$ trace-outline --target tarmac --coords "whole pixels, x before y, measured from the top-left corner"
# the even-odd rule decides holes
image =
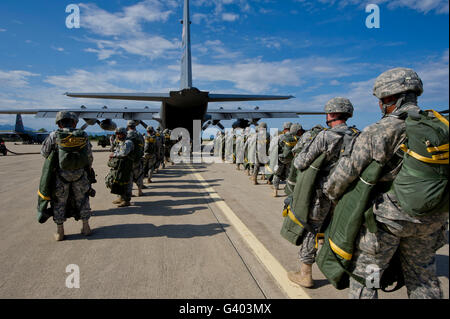
[[[118,208],[111,203],[115,198],[105,186],[104,179],[108,172],[107,161],[108,153],[95,146],[94,163],[98,183],[93,185],[97,192],[96,197],[91,199],[92,217],[89,222],[94,233],[87,237],[80,234],[81,222],[70,219],[65,224],[66,240],[56,243],[53,238],[56,227],[52,220],[39,225],[36,214],[37,192],[43,159],[39,154],[40,145],[26,145],[6,143],[7,148],[17,153],[31,153],[35,154],[0,156],[0,298],[51,298],[188,299],[284,299],[292,298],[347,299],[348,290],[335,290],[314,264],[313,275],[316,286],[312,289],[301,288],[287,280],[286,271],[299,269],[298,248],[280,236],[284,196],[273,198],[270,186],[265,184],[253,185],[246,174],[231,164],[183,164],[169,165],[155,175],[151,184],[145,184],[144,197],[132,197],[132,207]],[[445,299],[449,299],[449,243],[436,254],[437,273],[443,289]],[[393,293],[380,293],[380,299],[407,299],[406,288]],[[73,269],[79,270],[79,288],[69,288],[73,278]],[[137,194],[136,185],[132,193]]]

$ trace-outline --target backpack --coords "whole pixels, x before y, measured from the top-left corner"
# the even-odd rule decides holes
[[[76,170],[88,167],[89,165],[89,161],[88,148],[87,144],[89,143],[88,138],[86,134],[83,130],[79,129],[74,130],[70,129],[58,129],[56,132],[56,142],[57,146],[59,163],[59,167],[64,170]]]
[[[134,147],[133,151],[129,154],[130,160],[131,158],[134,163],[138,161],[143,157],[144,153],[144,141],[142,136],[137,132],[132,132],[134,133],[129,134],[126,139],[132,141],[134,146]]]
[[[406,142],[399,148],[404,152],[403,159],[403,165],[395,179],[391,189],[395,194],[403,210],[411,216],[415,217],[438,213],[448,212],[449,208],[448,178],[449,174],[448,166],[449,162],[449,129],[448,116],[444,116],[433,110],[427,110],[429,111],[409,112],[405,121],[406,127]]]

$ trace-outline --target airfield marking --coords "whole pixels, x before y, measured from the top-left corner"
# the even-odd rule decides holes
[[[287,271],[246,226],[237,216],[219,195],[205,180],[200,174],[195,172],[195,169],[191,166],[192,173],[208,193],[212,199],[217,199],[219,200],[214,202],[221,210],[251,249],[254,254],[267,270],[273,277],[279,286],[287,295],[290,299],[312,299],[301,287],[296,285],[289,280],[287,276]]]

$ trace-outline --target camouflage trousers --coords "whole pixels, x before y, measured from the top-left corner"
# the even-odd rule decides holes
[[[379,278],[388,266],[390,261],[397,249],[400,253],[400,260],[409,299],[441,299],[443,295],[436,273],[436,267],[435,252],[447,242],[446,236],[447,222],[444,215],[443,220],[439,219],[430,224],[418,224],[407,221],[395,221],[398,227],[394,227],[386,225],[379,227],[376,233],[369,232],[367,228],[363,227],[356,242],[357,249],[354,254],[355,269],[354,274],[364,278],[373,273],[373,269],[379,269]],[[349,299],[376,299],[378,295],[376,289],[368,288],[351,278],[349,294]],[[382,229],[386,226],[387,230]],[[378,221],[379,225],[383,224]]]
[[[134,163],[133,162],[133,166],[132,179],[135,184],[140,188],[142,188],[143,184],[144,173],[143,168],[143,162],[144,161],[140,160]],[[132,188],[132,184],[134,183],[130,183]]]
[[[144,158],[144,176],[147,176],[151,178],[152,175],[156,167],[157,160],[155,155],[152,155],[146,154]]]
[[[66,221],[65,212],[67,203],[69,199],[69,194],[71,189],[74,197],[74,201],[77,209],[79,210],[81,219],[84,220],[88,220],[91,215],[91,210],[89,200],[88,192],[90,188],[90,184],[85,171],[78,170],[78,172],[70,173],[66,171],[62,178],[58,173],[56,176],[56,188],[54,201],[53,205],[54,209],[54,214],[53,219],[56,224],[62,224]]]
[[[291,163],[287,164],[279,163],[274,175],[273,179],[273,183],[274,187],[278,189],[280,182],[281,181],[285,181],[289,174],[290,164]]]
[[[319,189],[316,189],[316,193],[312,202],[310,212],[308,216],[308,223],[313,227],[316,232],[319,232],[321,228],[323,223],[328,215],[332,209],[332,204],[331,202],[322,191],[320,187]],[[299,252],[299,258],[301,262],[305,264],[314,264],[317,252],[316,243],[316,235],[310,232],[306,232],[303,237],[303,240]]]

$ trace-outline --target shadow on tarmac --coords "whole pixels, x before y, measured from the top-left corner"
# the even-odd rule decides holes
[[[224,228],[231,226],[227,224],[210,223],[212,224],[198,225],[187,224],[173,225],[166,225],[156,226],[152,224],[129,224],[115,225],[95,228],[90,236],[86,237],[80,234],[66,235],[65,240],[78,240],[82,239],[87,240],[115,239],[138,238],[164,237],[171,238],[187,238],[211,236],[224,232]]]

